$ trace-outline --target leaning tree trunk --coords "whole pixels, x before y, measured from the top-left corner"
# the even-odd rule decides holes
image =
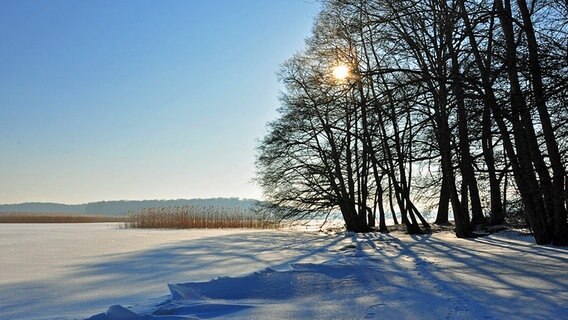
[[[499,182],[496,171],[491,130],[491,111],[489,106],[485,106],[484,109],[482,123],[482,146],[484,159],[487,167],[487,172],[489,179],[491,208],[490,219],[490,224],[495,225],[504,224],[504,214],[501,197],[500,183]]]
[[[519,190],[529,222],[534,231],[535,239],[538,244],[545,244],[550,243],[551,239],[550,235],[546,228],[546,216],[542,214],[545,210],[544,204],[528,152],[524,129],[518,119],[519,115],[515,105],[512,103],[512,116],[510,119],[513,125],[513,132],[516,143],[514,147],[509,130],[504,120],[503,110],[498,104],[492,85],[490,68],[485,63],[481,56],[475,35],[465,8],[464,0],[459,0],[461,14],[474,58],[474,61],[478,68],[483,86],[483,92],[486,103],[485,105],[490,107],[500,132],[505,150],[513,169],[515,181]],[[495,6],[498,11],[503,11],[501,0],[495,0]]]
[[[461,157],[460,170],[461,168],[462,177],[466,190],[462,198],[463,204],[467,204],[468,190],[471,199],[472,217],[471,223],[472,227],[484,223],[485,219],[483,215],[478,186],[473,167],[473,161],[470,153],[469,134],[467,119],[467,111],[465,105],[463,83],[462,77],[459,71],[459,67],[457,55],[451,43],[451,37],[447,37],[449,52],[452,57],[452,74],[453,82],[452,87],[456,100],[458,112],[458,124],[459,146],[459,150]],[[464,205],[464,209],[467,213],[467,205]]]
[[[393,220],[394,224],[398,226],[399,222],[395,213],[394,205],[393,200],[393,191],[392,182],[390,176],[388,177],[389,187],[389,206]]]
[[[529,67],[531,74],[532,86],[535,98],[535,103],[541,122],[543,132],[553,173],[553,179],[550,192],[552,197],[552,212],[549,216],[549,227],[552,231],[553,243],[559,245],[568,245],[568,232],[567,213],[564,204],[566,172],[564,168],[548,110],[546,105],[546,101],[538,51],[538,44],[529,10],[525,0],[517,0],[518,5],[522,16],[527,41],[529,56]]]
[[[449,213],[448,215],[450,197],[449,192],[449,188],[447,180],[445,177],[442,177],[442,183],[439,196],[437,216],[436,217],[435,224],[441,224],[441,225],[449,223]]]
[[[456,237],[461,238],[471,237],[472,233],[471,227],[468,214],[464,210],[459,198],[458,192],[455,184],[455,180],[451,158],[450,133],[447,116],[446,107],[444,104],[439,104],[437,110],[438,127],[439,129],[438,136],[441,159],[443,175],[447,180],[447,185],[452,206],[452,209],[454,216]]]
[[[536,210],[529,215],[529,222],[534,231],[537,242],[550,243],[552,239],[548,221],[549,213],[553,206],[552,196],[549,191],[551,187],[551,180],[542,155],[539,149],[531,117],[522,92],[518,75],[516,46],[510,7],[508,2],[506,8],[501,0],[496,0],[495,5],[504,35],[506,56],[505,61],[511,92],[510,96],[512,113],[511,118],[520,163],[527,173],[528,192],[532,195],[532,199]],[[539,182],[536,178],[533,166],[538,174]]]

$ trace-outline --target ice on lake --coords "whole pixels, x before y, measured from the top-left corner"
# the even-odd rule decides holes
[[[378,319],[395,315],[399,319],[548,319],[568,314],[568,249],[535,245],[529,238],[507,233],[469,240],[456,239],[452,234],[442,233],[430,235],[323,233],[292,231],[202,230],[121,230],[114,224],[0,225],[0,319],[137,319]]]

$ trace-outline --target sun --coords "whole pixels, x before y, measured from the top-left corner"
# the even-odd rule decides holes
[[[349,77],[350,73],[350,68],[346,65],[340,64],[342,65],[338,65],[333,68],[332,73],[333,77],[338,80],[344,80]]]

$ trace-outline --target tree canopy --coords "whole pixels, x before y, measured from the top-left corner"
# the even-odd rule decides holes
[[[524,217],[539,244],[568,244],[567,204],[568,184],[566,177],[567,151],[568,17],[568,6],[565,1],[549,0],[518,1],[458,0],[439,1],[401,0],[327,0],[315,22],[312,35],[306,40],[306,48],[283,63],[279,76],[285,86],[277,119],[268,124],[268,132],[259,145],[257,158],[258,180],[268,201],[284,217],[305,217],[340,212],[348,230],[359,232],[374,230],[387,231],[386,218],[405,224],[409,233],[420,233],[430,227],[420,210],[426,206],[437,209],[436,223],[448,223],[448,211],[453,214],[457,237],[470,237],[479,225],[504,223],[509,203],[517,199],[522,205]]]

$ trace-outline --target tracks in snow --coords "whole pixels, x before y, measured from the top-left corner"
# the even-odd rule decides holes
[[[385,267],[380,264],[395,265],[399,267],[398,271],[411,273],[418,287],[429,287],[433,289],[429,294],[439,296],[445,300],[447,309],[445,319],[450,320],[458,319],[463,320],[479,318],[473,315],[476,308],[470,308],[477,304],[466,296],[466,292],[461,292],[452,286],[452,282],[449,275],[445,274],[445,270],[439,266],[437,260],[415,251],[409,245],[390,235],[377,233],[361,234],[347,233],[344,239],[332,250],[343,254],[336,258],[337,263],[359,258],[367,258],[362,260],[376,263],[378,268]],[[377,303],[369,306],[363,319],[367,320],[382,318],[386,303]],[[493,319],[489,315],[481,319]],[[410,286],[407,290],[413,290]]]

